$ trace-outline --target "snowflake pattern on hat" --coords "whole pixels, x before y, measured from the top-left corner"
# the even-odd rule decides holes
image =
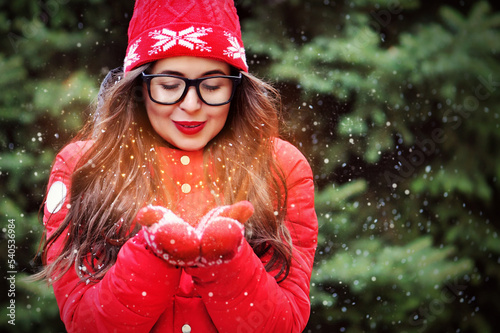
[[[223,54],[231,58],[236,59],[241,58],[245,64],[246,66],[246,56],[244,47],[241,47],[236,37],[235,37],[229,32],[224,32],[224,35],[229,38],[227,38],[228,41],[231,45],[227,47]]]
[[[131,45],[127,54],[124,61],[124,68],[126,68],[132,64],[133,63],[139,61],[140,57],[140,55],[136,53],[138,46],[141,41],[141,38],[139,38]]]
[[[160,52],[165,51],[176,45],[180,45],[192,50],[196,49],[197,50],[211,52],[211,47],[206,45],[208,43],[200,39],[200,37],[207,36],[209,32],[213,32],[211,28],[197,28],[191,27],[178,32],[171,30],[165,28],[161,30],[156,30],[149,33],[149,37],[153,39],[158,40],[148,52],[148,55],[157,54]]]

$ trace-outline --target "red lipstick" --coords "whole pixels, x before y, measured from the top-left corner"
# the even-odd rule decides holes
[[[178,130],[184,134],[189,135],[193,135],[201,131],[204,127],[206,122],[186,121],[174,121],[174,123]]]

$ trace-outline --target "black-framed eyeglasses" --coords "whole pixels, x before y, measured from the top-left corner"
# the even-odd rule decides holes
[[[240,72],[238,76],[227,76],[223,75],[211,76],[194,79],[190,79],[173,75],[165,74],[147,74],[143,72],[142,77],[147,86],[148,93],[151,100],[156,103],[166,105],[171,105],[180,102],[186,95],[191,86],[195,87],[198,97],[206,104],[212,106],[218,106],[227,104],[231,101],[238,85],[241,81],[242,75]]]

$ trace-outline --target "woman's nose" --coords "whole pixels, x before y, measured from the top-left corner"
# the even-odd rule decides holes
[[[184,111],[188,112],[192,112],[196,111],[200,109],[203,102],[201,100],[198,95],[195,86],[190,86],[192,87],[189,87],[185,97],[184,98],[181,102],[180,106]]]

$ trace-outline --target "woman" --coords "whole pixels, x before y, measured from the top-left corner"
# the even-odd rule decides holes
[[[279,96],[275,90],[248,73],[238,18],[232,1],[166,1],[138,0],[129,27],[129,44],[123,72],[113,78],[116,82],[104,91],[96,115],[57,156],[52,169],[44,211],[47,241],[44,247],[44,269],[39,275],[52,283],[63,321],[70,332],[90,331],[147,332],[302,332],[310,313],[309,285],[317,239],[317,221],[314,209],[314,189],[311,169],[303,155],[290,144],[278,138]]]

